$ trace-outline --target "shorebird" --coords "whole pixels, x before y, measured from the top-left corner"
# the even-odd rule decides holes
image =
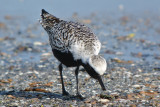
[[[81,66],[83,66],[86,71],[90,76],[99,81],[99,82],[101,86],[102,90],[106,90],[100,75],[103,75],[107,68],[107,64],[105,59],[101,56],[100,57],[99,53],[101,46],[101,44],[97,37],[94,34],[88,27],[82,24],[73,22],[71,21],[65,21],[60,19],[49,13],[43,9],[42,8],[41,18],[40,22],[45,31],[48,33],[49,39],[49,40],[53,54],[58,60],[60,62],[59,66],[60,78],[61,76],[62,91],[63,95],[69,95],[69,94],[65,89],[65,87],[63,81],[63,77],[62,72],[64,64],[67,67],[76,67],[75,71],[76,81],[77,87],[76,85],[77,91],[77,96],[82,97],[80,93],[79,92],[78,78],[79,68]]]

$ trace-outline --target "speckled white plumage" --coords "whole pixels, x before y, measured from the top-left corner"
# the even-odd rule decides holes
[[[86,42],[82,40],[78,41],[74,42],[76,43],[71,44],[71,47],[69,49],[70,52],[72,53],[75,60],[80,59],[81,59],[83,63],[87,63],[87,62],[92,55],[98,55],[98,54],[100,50],[101,45],[99,41],[98,40],[94,40],[96,41],[92,43],[95,45],[86,45]]]

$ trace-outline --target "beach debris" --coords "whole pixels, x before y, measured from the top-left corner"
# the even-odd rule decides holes
[[[126,60],[121,60],[117,58],[111,59],[112,63],[113,62],[126,64],[132,64],[134,62],[132,60],[124,61]]]
[[[120,36],[116,38],[119,40],[123,40],[128,41],[134,38],[135,37],[135,33],[131,33],[125,36]]]

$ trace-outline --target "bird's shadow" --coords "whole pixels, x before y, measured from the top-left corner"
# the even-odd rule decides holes
[[[66,96],[62,96],[62,94],[58,93],[44,92],[29,91],[22,91],[24,90],[20,91],[16,91],[15,90],[11,91],[0,91],[0,95],[11,95],[16,98],[21,98],[30,99],[35,98],[42,99],[49,98],[53,99],[54,97],[54,99],[69,100],[76,100],[80,101],[81,100],[82,102],[82,99],[77,98],[77,96],[72,95]]]

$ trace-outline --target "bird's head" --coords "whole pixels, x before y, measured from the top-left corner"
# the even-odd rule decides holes
[[[54,26],[54,24],[59,22],[60,20],[60,19],[56,17],[53,15],[52,15],[43,9],[42,8],[41,16],[41,20],[39,20],[40,23],[44,29],[48,32],[51,30],[52,30],[52,29]]]
[[[84,64],[83,65],[83,66],[89,75],[95,79],[97,79],[99,82],[103,90],[105,90],[105,87],[102,81],[101,76],[102,75],[103,75],[107,68],[107,64],[105,59],[99,55],[94,55],[90,57],[88,61]]]

